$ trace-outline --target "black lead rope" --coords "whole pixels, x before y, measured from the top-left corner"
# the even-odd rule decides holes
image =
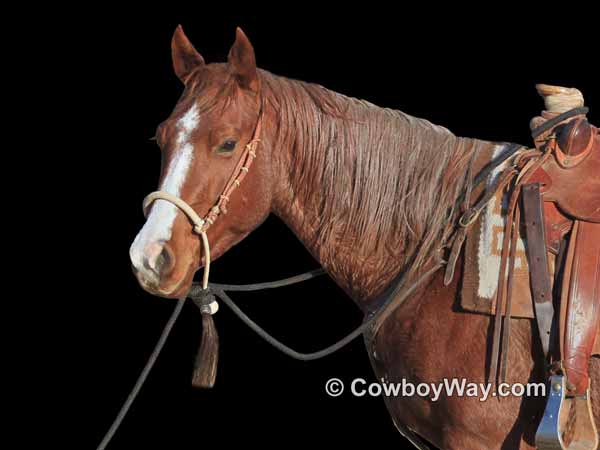
[[[294,276],[276,281],[241,285],[233,284],[229,284],[209,283],[209,288],[213,290],[228,291],[253,291],[270,289],[282,287],[295,284],[312,279],[325,274],[324,269],[317,269]],[[193,283],[188,296],[189,298],[194,299],[202,296],[202,287],[200,283]]]
[[[176,321],[180,314],[186,299],[183,298],[178,300],[176,305],[162,332],[160,337],[154,349],[149,357],[134,386],[118,413],[115,419],[96,450],[104,450],[107,446],[120,426],[123,420],[138,394],[147,378],[157,359]]]
[[[224,302],[239,319],[264,340],[281,352],[294,359],[305,361],[320,359],[329,355],[344,347],[367,330],[390,306],[393,302],[398,306],[436,271],[443,265],[437,264],[423,274],[411,285],[400,292],[396,298],[397,291],[393,290],[379,309],[360,325],[351,332],[333,344],[318,351],[307,353],[299,352],[284,344],[271,335],[245,314],[225,292],[222,288],[217,288],[217,284],[209,284],[209,289],[205,290],[199,289],[188,296],[194,300],[200,300],[205,296],[213,294]],[[272,283],[261,283],[268,286],[266,288],[284,286],[315,277],[313,275],[302,279],[311,272],[293,278],[303,278],[295,282],[285,282],[290,279]],[[223,285],[236,288],[226,290],[247,291],[265,289],[265,287],[257,288],[258,285]],[[277,283],[284,283],[276,286]]]
[[[178,300],[176,305],[161,334],[154,348],[129,395],[123,404],[116,417],[97,448],[97,450],[105,450],[119,428],[122,422],[140,391],[164,346],[171,331],[183,308],[187,297]],[[315,278],[325,273],[323,269],[317,269],[296,276],[272,282],[259,283],[244,285],[233,285],[212,283],[208,284],[211,289],[217,289],[219,293],[224,295],[223,290],[234,291],[251,291],[281,287],[297,283]],[[203,291],[198,283],[194,283],[189,294],[190,298],[196,299],[207,294]],[[226,304],[230,305],[234,303],[227,297],[230,300]]]
[[[313,270],[296,276],[276,281],[243,285],[237,285],[209,283],[209,289],[203,290],[199,284],[194,283],[187,297],[179,299],[157,343],[133,388],[97,449],[104,450],[111,440],[118,429],[142,387],[156,361],[176,321],[180,314],[186,299],[189,298],[200,304],[205,297],[214,295],[222,300],[238,318],[268,343],[283,353],[295,359],[305,361],[319,359],[329,355],[344,347],[357,337],[364,333],[391,306],[398,306],[445,263],[440,262],[424,273],[412,284],[400,292],[394,288],[380,308],[359,326],[350,333],[335,343],[319,351],[308,353],[301,353],[287,346],[272,336],[245,314],[224,291],[253,291],[276,288],[290,285],[315,278],[326,273],[321,269]]]

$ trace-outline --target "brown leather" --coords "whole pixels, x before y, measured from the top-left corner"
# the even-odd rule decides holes
[[[573,221],[558,209],[555,203],[549,202],[544,202],[543,206],[544,210],[544,224],[547,250],[555,255],[558,255],[561,241],[562,241],[567,233],[572,229]]]
[[[563,292],[563,297],[562,301],[566,302],[566,315],[565,319],[562,360],[568,383],[567,387],[570,395],[585,395],[589,382],[588,367],[600,323],[600,224],[585,222],[577,222],[571,241],[569,250],[571,263],[564,269],[569,271],[569,281]]]
[[[517,164],[522,171],[516,180],[511,192],[507,212],[507,219],[504,226],[504,239],[502,245],[498,286],[498,291],[493,328],[492,349],[488,382],[493,383],[497,382],[501,346],[508,345],[502,343],[502,319],[503,313],[507,315],[506,311],[508,282],[509,277],[511,280],[510,285],[512,286],[512,273],[514,270],[514,254],[510,262],[511,243],[515,244],[514,252],[516,253],[516,237],[512,235],[519,233],[518,222],[515,228],[515,215],[518,208],[522,187],[527,183],[535,170],[543,164],[549,155],[542,155],[541,159],[532,157],[523,159]],[[545,241],[542,239],[543,252],[545,257]],[[541,230],[543,234],[543,220],[540,220]],[[513,169],[507,169],[506,172],[511,173]]]
[[[531,183],[524,186],[522,194],[527,241],[527,251],[530,273],[531,287],[537,323],[544,354],[548,355],[549,347],[550,333],[554,311],[552,301],[552,281],[549,270],[546,245],[544,212],[539,183]]]
[[[551,325],[554,314],[552,304],[552,280],[549,256],[559,254],[561,244],[573,227],[574,220],[581,218],[589,222],[580,222],[581,234],[574,233],[568,257],[563,285],[567,290],[561,301],[559,316],[560,329],[560,354],[572,394],[577,395],[585,393],[589,383],[588,366],[591,355],[600,344],[594,345],[598,334],[600,282],[600,237],[596,227],[600,226],[590,221],[600,221],[600,143],[597,130],[583,118],[579,118],[554,130],[543,150],[543,155],[529,171],[525,168],[512,191],[507,210],[500,264],[500,271],[494,315],[492,350],[488,380],[493,383],[497,380],[498,366],[501,358],[502,379],[506,378],[509,344],[509,319],[512,315],[512,278],[514,267],[516,230],[512,225],[520,189],[523,201],[527,239],[526,247],[531,281],[532,298],[544,351],[548,354]],[[505,320],[500,320],[504,310]]]
[[[593,126],[584,118],[576,118],[576,119],[556,127],[555,132],[558,147],[563,154],[571,156],[575,156],[589,153],[594,133]]]
[[[514,272],[520,225],[520,209],[517,205],[515,212],[514,224],[511,237],[510,250],[508,264],[508,273],[505,314],[503,318],[502,328],[504,336],[501,351],[502,356],[500,380],[506,381],[507,379],[509,361],[508,357],[510,349],[510,334],[512,310],[512,305],[515,274]]]
[[[564,143],[568,148],[563,151],[554,139],[549,142],[547,150],[552,152],[553,157],[547,159],[543,165],[533,174],[531,181],[539,181],[542,185],[543,200],[555,203],[560,210],[569,216],[583,221],[600,222],[600,136],[597,129],[590,126],[593,131],[593,139],[592,144],[589,148],[582,145],[584,138],[578,138],[577,130],[570,132],[571,140]],[[566,151],[581,152],[569,159]],[[584,159],[572,159],[584,156]],[[565,161],[572,161],[566,166]],[[582,136],[585,136],[585,132],[581,130]]]

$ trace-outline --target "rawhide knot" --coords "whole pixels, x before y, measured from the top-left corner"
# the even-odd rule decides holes
[[[194,303],[200,310],[201,314],[205,314],[212,315],[216,313],[219,309],[219,305],[214,294],[209,287],[199,291],[192,299]]]

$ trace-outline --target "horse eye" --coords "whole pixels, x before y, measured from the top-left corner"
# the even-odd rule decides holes
[[[218,153],[225,153],[232,152],[235,148],[237,142],[233,140],[227,140],[220,145],[217,150]]]

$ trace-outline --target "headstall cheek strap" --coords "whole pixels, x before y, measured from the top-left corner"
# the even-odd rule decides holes
[[[260,138],[262,123],[262,106],[261,108],[258,120],[251,140],[247,143],[242,154],[225,187],[214,206],[212,207],[204,218],[201,218],[189,204],[180,198],[165,191],[155,191],[146,196],[143,202],[143,208],[146,218],[153,202],[157,200],[164,200],[169,202],[176,206],[186,215],[193,225],[193,231],[201,236],[205,260],[202,287],[207,290],[210,270],[210,247],[207,235],[207,230],[216,220],[221,213],[226,214],[228,202],[233,191],[238,188],[248,172],[256,156],[256,151]],[[216,308],[211,313],[216,312]]]

